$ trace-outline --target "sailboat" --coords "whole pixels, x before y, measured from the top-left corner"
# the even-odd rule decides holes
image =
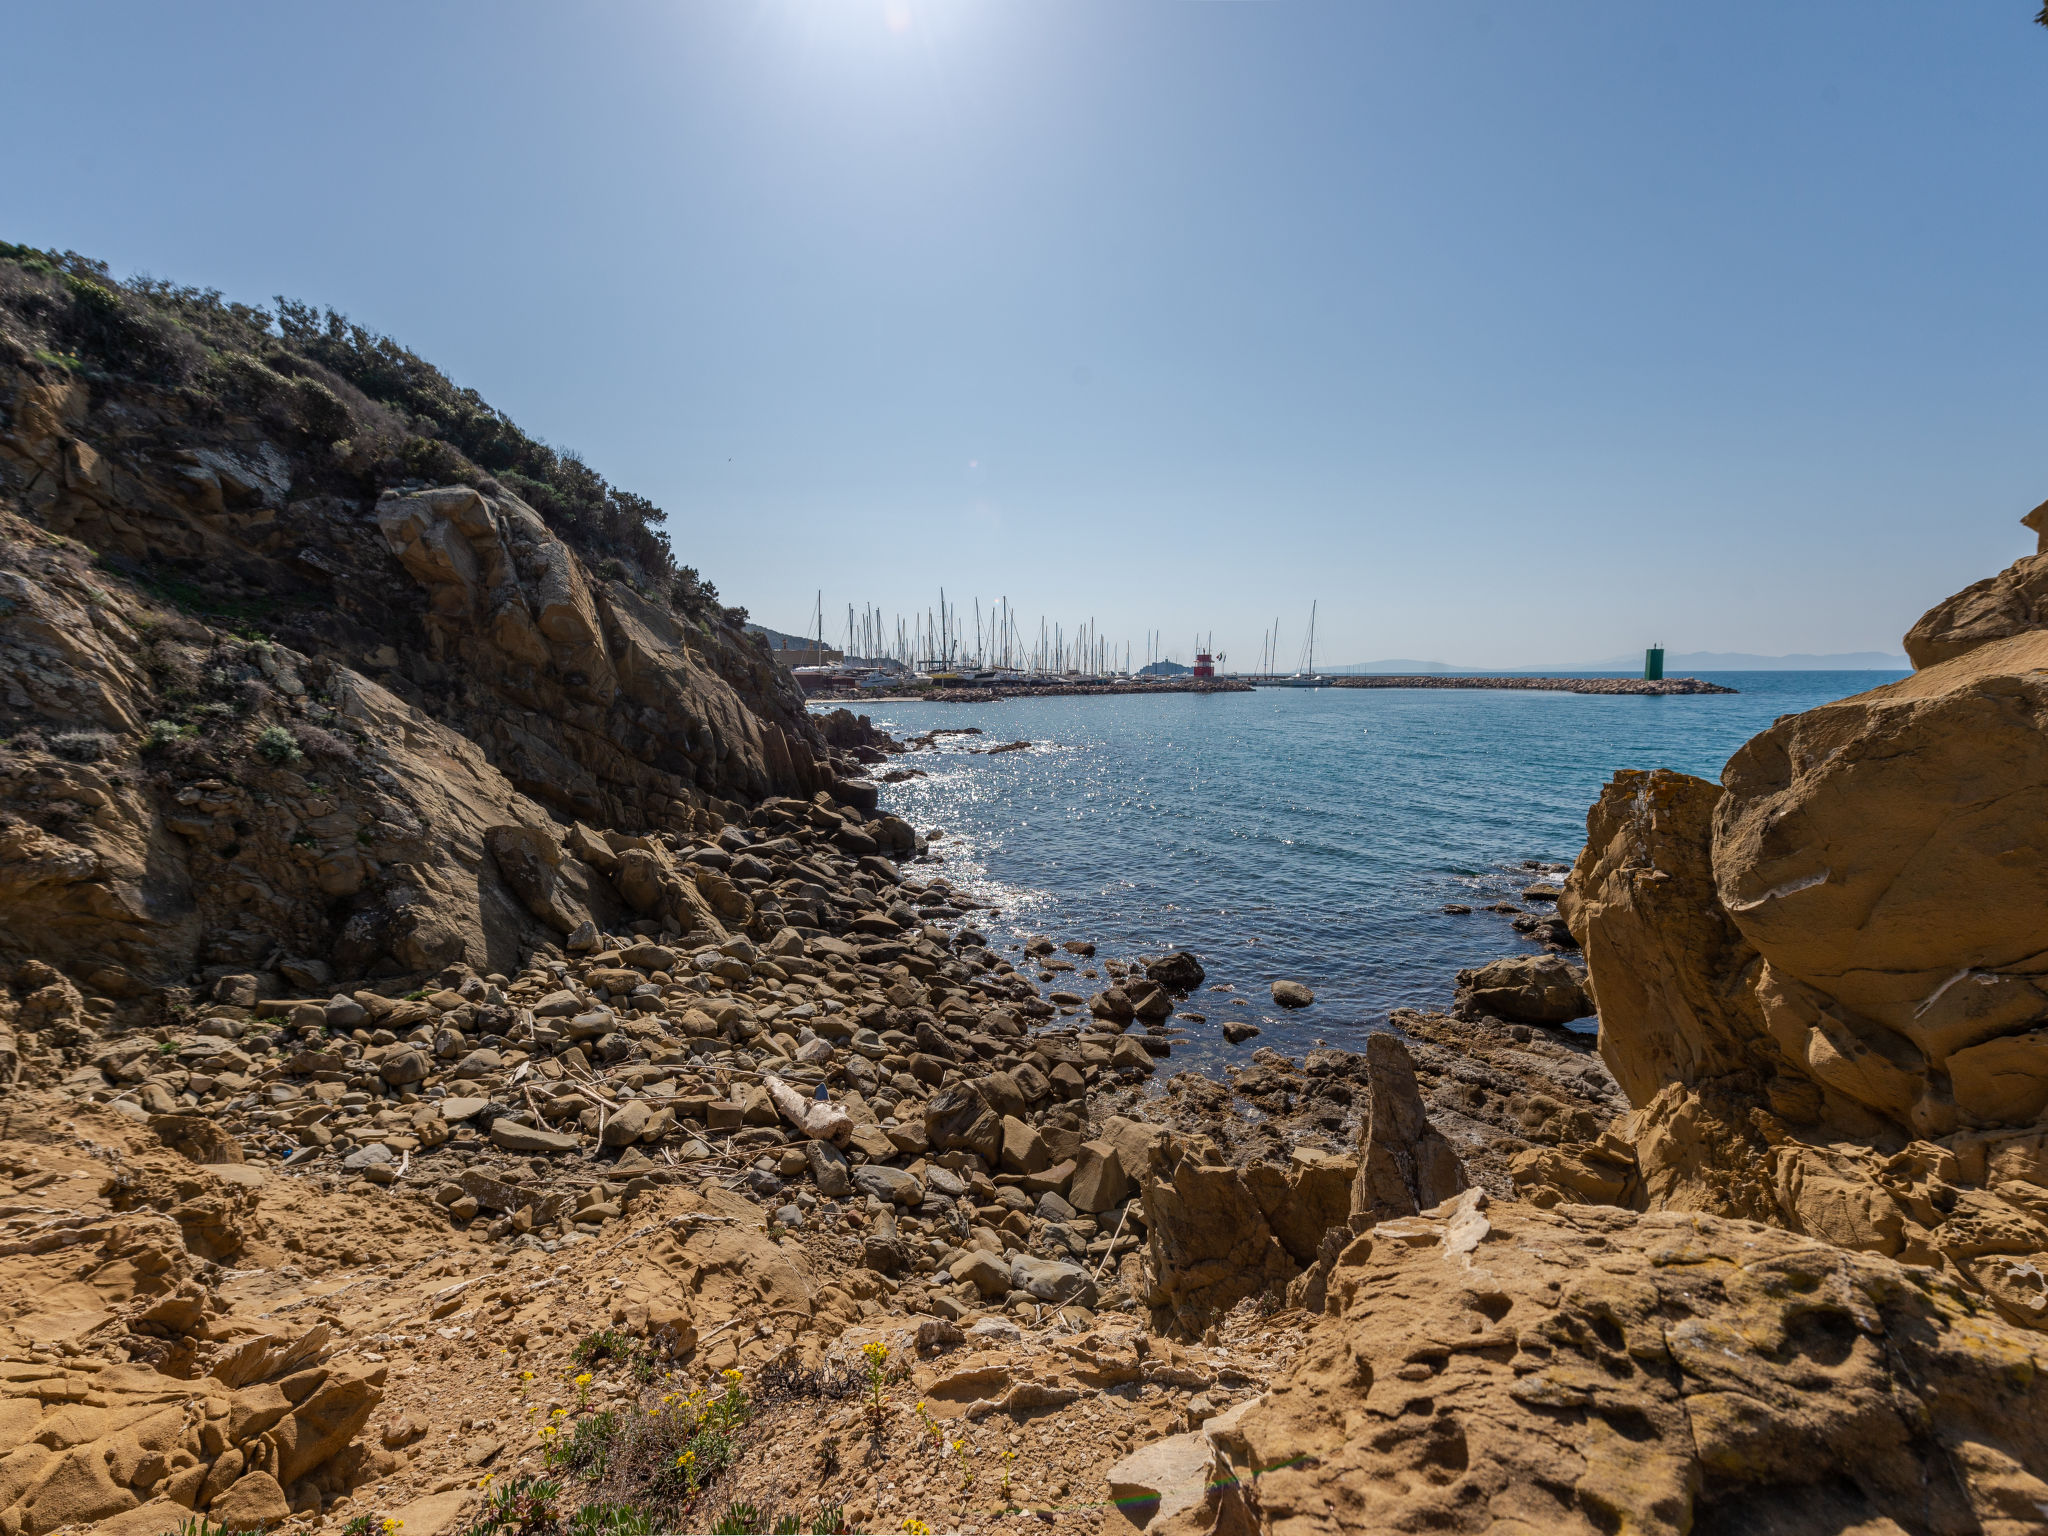
[[[1293,675],[1271,679],[1271,686],[1294,687],[1333,687],[1333,680],[1319,675],[1315,672],[1313,655],[1318,603],[1312,603],[1311,619],[1301,667]]]

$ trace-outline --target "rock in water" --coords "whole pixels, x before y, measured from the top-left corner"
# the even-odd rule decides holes
[[[1367,1108],[1360,1144],[1360,1162],[1351,1197],[1351,1225],[1359,1231],[1388,1218],[1413,1215],[1419,1210],[1446,1201],[1467,1187],[1468,1178],[1453,1148],[1429,1122],[1417,1083],[1413,1061],[1403,1043],[1391,1033],[1377,1032],[1366,1038]]]
[[[1271,996],[1277,1006],[1290,1009],[1299,1009],[1311,1006],[1314,1001],[1314,992],[1304,984],[1289,980],[1279,980],[1271,984]]]
[[[1144,965],[1146,977],[1171,992],[1184,994],[1191,991],[1203,982],[1206,974],[1197,957],[1189,951],[1174,951],[1160,958],[1147,960]]]

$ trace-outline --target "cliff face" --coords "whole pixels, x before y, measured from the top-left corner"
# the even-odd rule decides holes
[[[1778,1224],[1851,1247],[1942,1267],[2015,1321],[2048,1326],[2048,1293],[2036,1266],[2048,1239],[2048,860],[2048,626],[2018,597],[2035,578],[2038,555],[1929,612],[1907,640],[1920,669],[1912,678],[1778,722],[1732,757],[1719,786],[1668,773],[1618,775],[1589,817],[1589,837],[1560,907],[1588,952],[1605,1058],[1636,1108],[1630,1127],[1650,1208],[1714,1211]]]
[[[34,956],[117,1005],[229,972],[263,971],[289,990],[313,990],[328,978],[430,971],[451,962],[510,971],[524,950],[629,911],[592,839],[702,835],[766,795],[814,793],[836,770],[791,678],[644,525],[653,509],[531,441],[392,344],[298,323],[296,339],[215,295],[111,284],[80,262],[0,249],[0,833],[0,968]],[[587,859],[564,846],[582,821]],[[504,463],[500,480],[463,448]]]

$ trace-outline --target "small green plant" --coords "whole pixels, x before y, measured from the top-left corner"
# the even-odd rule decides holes
[[[887,1344],[880,1340],[872,1340],[861,1347],[862,1360],[872,1399],[872,1411],[879,1421],[884,1411],[884,1398],[889,1350]]]
[[[793,1513],[778,1517],[772,1528],[773,1536],[802,1536],[803,1522],[800,1515]]]
[[[756,1506],[743,1502],[732,1502],[710,1528],[712,1536],[761,1536],[765,1524]]]
[[[632,1351],[632,1343],[629,1337],[613,1329],[603,1328],[586,1335],[573,1349],[572,1357],[578,1364],[588,1366],[607,1360],[625,1360]]]
[[[490,1498],[484,1510],[461,1532],[460,1536],[520,1536],[556,1529],[553,1506],[561,1491],[559,1484],[529,1476],[520,1476],[500,1485]],[[352,1526],[343,1536],[353,1536]]]
[[[576,1421],[568,1438],[551,1437],[545,1455],[546,1464],[584,1475],[593,1479],[603,1476],[610,1467],[622,1424],[618,1409],[607,1409]]]
[[[371,1536],[373,1528],[373,1518],[368,1515],[358,1515],[345,1523],[342,1536]]]
[[[227,1526],[212,1522],[202,1516],[188,1515],[180,1520],[174,1531],[165,1531],[162,1536],[228,1536]],[[350,1528],[345,1530],[344,1536],[359,1536]]]
[[[810,1525],[811,1536],[846,1536],[848,1529],[844,1504],[826,1506],[820,1505]]]
[[[303,760],[303,753],[291,732],[281,725],[274,724],[263,729],[256,738],[255,751],[266,761],[277,766],[292,766]]]
[[[176,1041],[163,1041],[159,1047],[159,1054],[166,1056],[175,1055],[179,1048]]]

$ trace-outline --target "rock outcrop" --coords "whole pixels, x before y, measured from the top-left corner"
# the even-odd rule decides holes
[[[1403,1043],[1389,1033],[1374,1033],[1366,1041],[1367,1105],[1361,1138],[1359,1164],[1349,1203],[1349,1222],[1353,1231],[1365,1231],[1379,1221],[1409,1215],[1449,1199],[1467,1187],[1468,1180],[1453,1148],[1429,1122],[1416,1080],[1414,1063]]]
[[[1982,644],[2048,628],[2048,502],[2030,512],[2021,522],[2038,536],[2036,554],[2019,560],[2001,574],[1979,582],[1930,609],[1906,634],[1902,645],[1916,671],[1951,660]]]
[[[1781,721],[1734,754],[1718,786],[1672,773],[1618,774],[1588,818],[1588,839],[1560,906],[1586,953],[1600,1010],[1602,1054],[1636,1109],[1621,1133],[1638,1166],[1624,1198],[1652,1209],[1709,1211],[1765,1221],[1846,1246],[1937,1267],[2018,1323],[2048,1326],[2044,1176],[2035,1165],[2048,1089],[2048,874],[2035,849],[2048,816],[2048,634],[2009,602],[1994,625],[1968,593],[1922,621],[1915,676]],[[2000,580],[2022,583],[2028,560]]]
[[[670,874],[567,847],[575,824],[640,839],[711,834],[772,794],[810,795],[854,775],[873,733],[848,715],[827,746],[789,675],[637,519],[651,509],[535,443],[391,344],[289,311],[280,321],[195,293],[114,285],[88,263],[6,247],[0,254],[0,889],[0,964],[47,961],[96,998],[142,1011],[247,972],[275,990],[300,989],[279,967],[323,968],[337,978],[428,973],[452,962],[509,974],[535,947],[638,918],[723,939],[738,892],[678,897]],[[508,476],[503,483],[451,444],[448,410],[465,416],[461,440]],[[314,358],[329,357],[386,394],[373,398]]]
[[[2039,1334],[2013,1327],[1942,1276],[1757,1224],[1694,1214],[1492,1203],[1475,1190],[1422,1216],[1382,1224],[1344,1249],[1330,1277],[1326,1320],[1294,1372],[1237,1417],[1206,1505],[1177,1529],[1258,1529],[1279,1533],[1411,1530],[1572,1533],[1790,1532],[2014,1532],[2040,1530],[2048,1494],[2048,1400]]]

